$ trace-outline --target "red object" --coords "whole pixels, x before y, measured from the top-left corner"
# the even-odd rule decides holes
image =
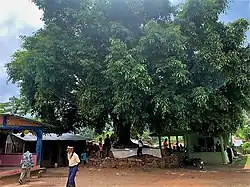
[[[0,155],[0,166],[10,167],[17,166],[15,167],[20,167],[20,162],[22,158],[22,154],[2,154],[4,155]],[[33,157],[34,165],[36,165],[37,159],[37,155],[35,154],[33,154]]]

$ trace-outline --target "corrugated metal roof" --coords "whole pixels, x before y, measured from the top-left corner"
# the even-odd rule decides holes
[[[48,133],[43,135],[43,140],[46,141],[79,141],[88,140],[88,138],[86,138],[78,134],[68,133],[63,133],[62,135],[58,135],[54,133]],[[18,138],[23,140],[24,141],[30,141],[30,142],[38,140],[37,139],[37,137],[31,133],[26,134],[24,137],[21,137],[21,133],[17,133],[19,134],[12,134]]]

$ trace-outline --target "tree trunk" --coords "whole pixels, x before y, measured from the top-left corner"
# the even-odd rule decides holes
[[[131,124],[126,122],[125,120],[119,119],[117,119],[113,120],[116,131],[117,140],[114,144],[113,147],[116,148],[128,148],[137,147],[137,145],[132,142],[130,138],[131,136]]]
[[[124,124],[119,124],[117,131],[118,142],[117,140],[118,145],[129,146],[131,143],[130,137],[131,135],[130,129],[131,131],[131,126],[130,124],[122,123]]]
[[[221,152],[222,160],[223,164],[227,164],[226,161],[227,160],[226,157],[224,146],[224,141],[222,135],[220,135],[220,140],[221,148]]]

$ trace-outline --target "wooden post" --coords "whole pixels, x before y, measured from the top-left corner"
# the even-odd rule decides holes
[[[59,141],[58,148],[59,148],[58,153],[59,151],[58,156],[58,162],[57,160],[58,166],[61,166],[61,154],[62,150],[60,142]],[[79,154],[79,156],[80,156],[80,155]]]
[[[220,135],[220,141],[221,149],[221,153],[223,164],[227,164],[226,161],[226,157],[224,147],[224,141],[222,135]]]
[[[37,129],[35,130],[37,138],[36,147],[37,161],[37,165],[40,165],[42,153],[42,143],[43,133],[42,129],[38,128],[40,129]]]
[[[184,144],[184,148],[186,148],[187,145],[186,134],[183,135]]]
[[[13,147],[11,147],[14,148],[14,153],[17,153],[17,151],[15,143],[12,136],[11,134],[10,137],[12,144]],[[13,149],[12,149],[12,153],[13,153]]]
[[[158,137],[159,145],[161,156],[162,157],[163,157],[163,153],[161,140],[161,136],[159,135]]]
[[[168,138],[169,142],[168,142],[169,144],[169,148],[172,149],[171,144],[171,137],[169,135]]]
[[[190,160],[191,156],[190,149],[190,144],[188,134],[184,135],[186,136],[187,148],[186,146],[187,150],[188,157]]]
[[[25,149],[26,143],[27,142],[23,141],[23,152],[22,150],[23,154],[25,153]]]

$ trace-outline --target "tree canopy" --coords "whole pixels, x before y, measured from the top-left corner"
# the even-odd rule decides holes
[[[159,132],[178,129],[184,130],[191,129],[198,132],[218,133],[234,131],[243,120],[242,110],[249,108],[250,84],[250,49],[245,39],[249,24],[246,20],[240,19],[228,24],[219,21],[219,16],[227,10],[228,0],[189,0],[182,5],[175,7],[167,0],[111,0],[107,1],[89,0],[34,0],[38,7],[44,11],[44,27],[29,37],[23,37],[23,48],[15,53],[11,62],[7,64],[7,68],[10,80],[20,86],[22,96],[35,113],[44,121],[61,127],[61,130],[66,131],[85,126],[95,127],[96,131],[101,131],[107,122],[113,124],[118,136],[120,144],[128,143],[131,126],[142,131],[146,128]]]

